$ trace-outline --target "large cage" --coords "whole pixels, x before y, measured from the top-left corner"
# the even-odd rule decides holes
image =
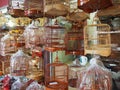
[[[46,90],[68,90],[68,66],[65,64],[61,63],[58,61],[55,62],[50,64],[48,64],[46,65],[45,78],[45,84]],[[58,57],[55,58],[58,60]]]
[[[84,31],[84,53],[87,54],[98,54],[102,56],[109,56],[111,53],[111,39],[109,31],[110,33],[110,26],[107,24],[101,24],[99,20],[99,18],[94,18],[94,23],[91,25],[89,25],[85,26]]]
[[[83,43],[84,45],[83,39],[84,41],[83,36],[83,31],[79,29],[81,29],[82,28],[78,26],[79,23],[75,24],[73,24],[73,26],[72,30],[67,32],[65,35],[65,48],[66,54],[72,54],[81,55],[79,54],[83,55],[84,53],[84,47]]]
[[[65,38],[65,28],[57,24],[56,25],[46,26],[45,29],[45,42],[46,50],[50,51],[63,50],[65,47],[64,36]]]

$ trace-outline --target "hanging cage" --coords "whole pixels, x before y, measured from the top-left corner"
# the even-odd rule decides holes
[[[41,46],[39,45],[43,43],[43,41],[41,41],[42,36],[41,38],[43,32],[41,30],[38,26],[35,25],[35,21],[33,20],[31,24],[27,26],[23,34],[24,34],[25,40],[25,47],[28,48],[34,49],[35,48]]]
[[[16,45],[15,37],[14,36],[10,34],[7,34],[3,36],[0,41],[0,54],[3,56],[10,55],[14,53],[17,49],[15,43]]]
[[[84,45],[83,39],[84,41],[83,36],[83,32],[81,29],[80,31],[81,25],[79,29],[78,23],[75,25],[74,23],[73,26],[72,30],[67,32],[65,36],[65,48],[66,54],[72,54],[81,55],[79,54],[83,55],[84,53],[84,48],[83,45],[84,47],[83,43]]]
[[[30,59],[30,68],[29,66],[30,71],[29,72],[30,74],[26,76],[27,78],[38,81],[38,82],[42,83],[44,79],[44,65],[42,57],[38,56],[39,55],[34,55],[34,57],[31,61]]]
[[[58,57],[57,55],[56,60],[54,63],[48,64],[46,65],[45,78],[45,84],[46,90],[68,90],[68,66],[65,64],[58,61]]]
[[[24,16],[24,1],[26,0],[9,0],[8,11],[9,14],[15,17],[20,17]]]
[[[17,50],[19,51],[17,52],[11,56],[10,61],[10,65],[11,69],[10,67],[10,72],[12,76],[24,76],[28,75],[30,70],[29,69],[29,62],[31,59],[31,57],[26,54],[21,50]]]
[[[25,5],[24,9],[25,7],[25,16],[32,18],[36,18],[43,17],[44,11],[44,0],[25,0],[24,7]]]
[[[45,44],[46,50],[50,51],[63,50],[64,50],[65,46],[64,40],[65,34],[65,28],[57,24],[53,24],[55,25],[50,25],[45,27],[45,36],[46,38],[45,42],[47,42]]]
[[[84,11],[89,13],[94,12],[98,10],[104,9],[110,7],[108,6],[112,6],[112,1],[110,0],[78,0],[78,8],[84,10]]]
[[[95,17],[93,22],[95,22],[91,25],[88,25],[84,27],[84,53],[87,54],[98,54],[102,56],[109,56],[111,53],[111,39],[109,31],[110,31],[110,26],[106,24],[101,24],[98,17]],[[106,33],[107,32],[109,33]]]
[[[59,16],[66,16],[69,12],[70,4],[69,0],[46,0],[45,5],[45,10],[44,8],[45,15],[46,17],[53,18]]]

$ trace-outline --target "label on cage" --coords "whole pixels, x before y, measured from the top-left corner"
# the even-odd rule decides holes
[[[54,85],[59,83],[57,82],[53,82],[49,83],[49,85]]]
[[[23,4],[24,6],[24,1],[26,0],[12,0],[12,7],[15,9],[23,9],[24,8]]]

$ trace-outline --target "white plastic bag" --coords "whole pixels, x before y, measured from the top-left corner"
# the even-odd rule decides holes
[[[33,20],[32,24],[28,25],[25,30],[24,33],[25,40],[25,44],[26,48],[33,48],[38,45],[40,44],[41,40],[40,41],[41,37],[41,29],[40,31],[39,27],[35,26],[34,22]]]
[[[96,60],[96,58],[92,58],[94,59],[91,59],[90,64],[90,66],[89,66],[84,70],[77,72],[78,77],[77,86],[77,90],[111,90],[112,86],[111,74],[110,73],[103,65],[101,61]]]
[[[19,51],[12,55],[10,60],[11,74],[17,76],[24,76],[24,75],[28,74],[29,70],[29,62],[31,59],[31,57],[26,54],[21,50],[19,50]]]
[[[37,82],[33,82],[25,89],[28,90],[44,90],[43,86],[37,83]]]
[[[16,44],[15,40],[14,36],[13,36],[9,34],[5,35],[5,36],[1,38],[0,45],[0,47],[1,55],[4,56],[10,53],[15,52],[16,49],[15,42]]]
[[[19,80],[21,79],[16,79],[18,80],[14,82],[11,87],[11,90],[20,90],[23,85],[23,83]]]

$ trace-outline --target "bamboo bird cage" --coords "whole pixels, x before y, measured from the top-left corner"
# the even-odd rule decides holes
[[[111,40],[110,33],[105,33],[110,31],[110,27],[109,25],[100,23],[99,18],[95,17],[93,21],[93,24],[92,25],[88,25],[84,27],[84,53],[87,54],[98,54],[102,56],[109,56],[111,53]]]

